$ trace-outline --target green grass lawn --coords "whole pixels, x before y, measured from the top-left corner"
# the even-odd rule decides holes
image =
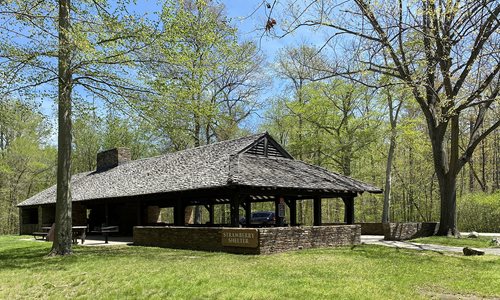
[[[490,248],[494,247],[490,244],[492,237],[488,237],[468,238],[466,237],[458,238],[442,236],[433,236],[429,237],[419,238],[411,240],[411,242],[441,245],[463,247],[486,248]]]
[[[130,246],[86,247],[76,246],[71,257],[46,258],[51,243],[20,240],[28,237],[0,236],[0,299],[33,298],[134,299],[138,298],[147,299],[406,299],[433,298],[451,295],[472,295],[484,297],[500,297],[500,256],[465,257],[457,254],[404,250],[379,246],[366,245],[328,249],[305,250],[264,256],[239,255]]]

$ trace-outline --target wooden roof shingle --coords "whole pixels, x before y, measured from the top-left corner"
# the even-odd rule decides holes
[[[224,187],[235,185],[260,187],[324,189],[354,192],[358,193],[367,192],[377,193],[382,191],[373,186],[294,159],[266,133],[261,133],[241,138],[221,142],[149,158],[131,161],[102,172],[87,172],[73,175],[71,185],[73,201],[81,201],[183,191],[190,191],[199,189]],[[54,185],[19,204],[19,207],[55,203],[56,199],[56,186]],[[275,157],[269,157],[250,154],[253,146],[258,144],[263,139],[270,140],[270,145],[274,145],[272,153],[281,152]]]

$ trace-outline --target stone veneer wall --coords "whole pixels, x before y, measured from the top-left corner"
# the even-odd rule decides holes
[[[390,223],[384,224],[384,240],[406,240],[415,238],[435,235],[438,229],[439,223],[435,222],[428,222],[424,223],[416,222],[411,223]]]
[[[245,254],[268,254],[300,249],[324,247],[332,247],[346,245],[354,245],[360,243],[361,226],[357,225],[341,225],[339,226],[322,226],[262,228],[258,228],[259,238],[259,244],[257,248],[230,247],[222,245],[222,230],[225,228],[217,227],[182,227],[138,226],[134,227],[134,232],[133,237],[134,245],[145,246],[152,246],[172,248],[211,251],[218,251]]]
[[[312,248],[321,248],[360,244],[361,227],[358,225],[340,225],[336,226],[315,226],[293,227],[285,227],[263,228],[259,229],[259,248],[261,254],[267,254],[287,251],[292,250]]]

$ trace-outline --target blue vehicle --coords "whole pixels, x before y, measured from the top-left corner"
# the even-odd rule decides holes
[[[267,226],[271,226],[275,225],[276,221],[275,211],[259,211],[255,212],[252,212],[250,225]],[[245,217],[244,217],[240,219],[240,224],[245,225],[246,225],[246,221]]]

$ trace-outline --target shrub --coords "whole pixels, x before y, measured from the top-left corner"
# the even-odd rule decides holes
[[[457,210],[458,226],[459,230],[464,231],[493,232],[500,232],[500,191],[492,194],[481,193],[477,193],[465,195],[458,199],[457,200]]]

